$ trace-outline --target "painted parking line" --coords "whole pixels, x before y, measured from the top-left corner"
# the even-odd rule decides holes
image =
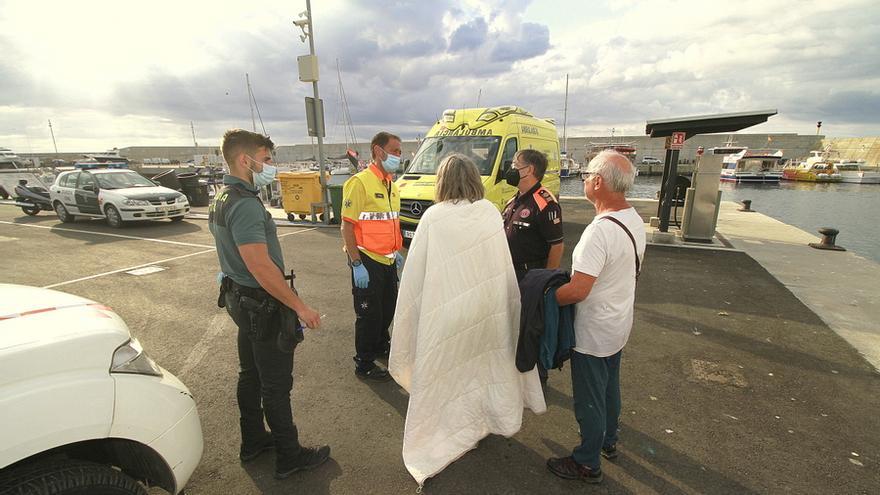
[[[13,226],[28,227],[77,233],[87,234],[119,238],[131,240],[136,240],[191,247],[213,248],[213,246],[204,244],[200,244],[149,238],[101,232],[97,232],[53,226],[48,226],[28,224],[24,224],[6,221],[0,221],[0,224],[15,225]]]
[[[209,249],[170,258],[159,260],[119,269],[66,281],[48,285],[42,288],[48,289],[93,279],[155,265],[186,258],[215,251],[214,247],[199,245],[195,246],[209,247]],[[309,228],[285,234],[278,238],[310,231],[316,228]]]
[[[315,230],[318,228],[316,227],[311,227],[313,228],[309,228],[283,234],[278,236],[279,239],[285,237],[309,231]]]
[[[205,250],[174,257],[146,263],[110,271],[76,279],[48,285],[43,287],[45,289],[49,289],[61,286],[106,276],[145,267],[156,264],[169,262],[215,251],[215,248]]]

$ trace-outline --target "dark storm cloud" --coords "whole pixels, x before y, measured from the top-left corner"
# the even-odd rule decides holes
[[[449,47],[449,52],[456,52],[464,50],[472,50],[480,47],[486,40],[488,29],[488,25],[483,17],[477,17],[471,21],[460,26],[454,31],[451,37]]]
[[[521,27],[521,31],[518,36],[500,39],[491,55],[491,60],[495,62],[506,62],[511,63],[516,61],[529,59],[546,53],[550,47],[549,30],[547,26],[534,23],[523,23]]]

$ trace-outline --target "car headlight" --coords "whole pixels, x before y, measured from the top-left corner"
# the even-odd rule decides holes
[[[162,372],[158,365],[144,352],[142,347],[137,339],[132,339],[127,342],[115,350],[112,359],[110,373],[124,373],[139,374],[162,377]]]
[[[144,200],[130,199],[125,199],[121,202],[128,206],[148,206],[150,205],[149,201]]]
[[[187,203],[187,199],[185,195],[181,195],[179,196],[178,196],[176,201],[179,203]]]

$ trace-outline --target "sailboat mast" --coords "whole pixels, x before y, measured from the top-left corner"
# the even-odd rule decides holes
[[[194,145],[195,148],[198,148],[198,144],[196,138],[194,130],[194,125],[192,120],[191,122],[191,129]]]
[[[249,80],[249,75],[250,74],[246,73],[246,78],[249,102],[252,120],[253,132],[257,133],[256,132],[255,116],[254,114],[253,97],[251,87]]]
[[[566,74],[565,99],[564,109],[563,132],[563,153],[567,154],[567,112],[568,94],[569,80],[569,76],[570,75]]]

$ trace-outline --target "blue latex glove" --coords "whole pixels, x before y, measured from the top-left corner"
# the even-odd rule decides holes
[[[367,289],[369,282],[369,275],[367,270],[365,266],[362,264],[353,267],[353,274],[356,287],[362,289]]]
[[[398,271],[402,269],[404,262],[404,257],[400,254],[399,250],[398,252],[395,252],[395,260],[396,268]]]

